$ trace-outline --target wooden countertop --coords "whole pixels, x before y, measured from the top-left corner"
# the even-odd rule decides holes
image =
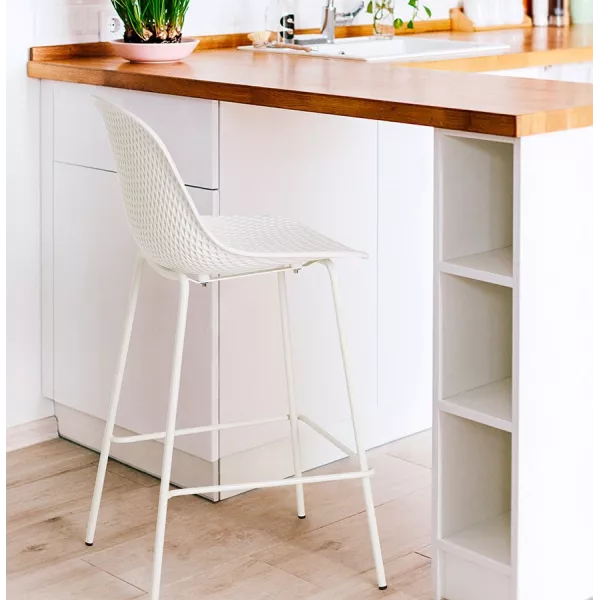
[[[414,63],[400,63],[404,66],[466,72],[476,72],[513,69],[570,63],[589,62],[593,60],[593,29],[591,25],[576,25],[568,28],[545,27],[465,33],[448,31],[427,35],[441,39],[453,39],[486,43],[506,44],[510,46],[510,50],[503,54],[479,57],[470,57],[452,60]]]
[[[592,85],[530,79],[519,79],[453,71],[445,61],[400,67],[393,64],[378,64],[315,58],[298,55],[260,54],[227,49],[196,52],[184,62],[170,65],[131,64],[113,56],[98,56],[28,62],[28,73],[31,77],[90,84],[312,112],[405,123],[496,135],[517,137],[593,125]],[[446,32],[432,35],[496,41],[514,39],[512,54],[526,54],[530,61],[543,60],[540,64],[565,63],[568,52],[575,52],[576,62],[590,60],[591,28],[574,27],[562,34],[547,29],[545,47],[536,29],[526,32],[519,30],[464,34]],[[517,68],[513,64],[496,68]]]

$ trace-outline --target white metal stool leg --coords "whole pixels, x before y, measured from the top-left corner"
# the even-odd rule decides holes
[[[152,585],[151,592],[151,600],[158,600],[160,595],[161,574],[165,535],[173,450],[174,446],[176,421],[185,333],[189,295],[189,280],[185,275],[179,275],[179,303],[173,357],[165,438],[164,446],[155,541]]]
[[[86,532],[85,543],[89,546],[93,545],[108,459],[121,392],[124,373],[134,320],[139,292],[145,261],[143,257],[138,254],[135,264],[133,277],[125,320],[120,351],[112,390],[108,416],[105,427],[91,508]]]
[[[335,311],[342,359],[356,444],[361,471],[369,471],[366,453],[362,441],[359,422],[360,418],[356,410],[347,355],[347,346],[342,321],[337,274],[331,260],[323,261],[329,273]],[[387,588],[384,566],[372,492],[370,478],[363,478],[362,483],[365,503],[377,580],[379,588],[383,590]]]
[[[292,449],[295,477],[302,477],[302,472],[298,420],[295,396],[295,387],[292,358],[291,338],[289,320],[289,313],[285,272],[277,273],[279,293],[281,322],[283,337],[289,412],[292,444]],[[298,518],[305,518],[306,515],[305,508],[303,484],[296,485],[297,510]]]

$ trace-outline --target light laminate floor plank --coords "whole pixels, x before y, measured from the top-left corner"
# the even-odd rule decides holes
[[[279,540],[295,537],[364,511],[364,500],[361,481],[356,480],[309,485],[304,487],[307,518],[303,520],[291,518],[295,513],[295,488],[291,487],[256,490],[224,501],[220,505],[220,514],[241,519],[276,535]],[[370,458],[370,467],[376,469],[372,482],[375,505],[378,506],[422,489],[428,489],[431,484],[431,473],[428,469],[385,455]],[[310,475],[318,475],[357,470],[356,460],[344,459],[306,473]]]
[[[107,471],[120,476],[144,487],[153,487],[160,484],[160,480],[150,475],[137,470],[117,461],[110,459],[107,467]],[[94,463],[97,469],[97,462]]]
[[[92,465],[82,468],[65,472],[16,487],[7,490],[7,531],[29,525],[43,520],[58,517],[69,512],[75,512],[89,507],[96,476],[96,467]],[[138,485],[131,481],[112,473],[106,473],[103,499],[109,500],[118,495],[138,489]]]
[[[390,597],[396,600],[431,600],[428,551],[430,531],[430,469],[378,449],[369,454],[376,473],[373,484],[384,554],[390,585],[385,593],[376,588],[360,483],[354,481],[305,486],[308,515],[303,521],[295,517],[294,488],[258,490],[215,504],[197,497],[175,498],[169,505],[163,593],[165,600],[204,598],[211,600],[277,599],[286,600],[366,600]],[[9,489],[7,519],[9,531],[7,548],[8,598],[14,600],[129,599],[147,598],[150,577],[158,494],[157,480],[111,460],[94,548],[85,547],[83,541],[98,454],[62,440],[56,440],[7,455]],[[313,471],[319,473],[349,470],[356,467],[348,459]]]
[[[145,535],[154,530],[157,506],[157,488],[139,488],[134,491],[111,498],[107,498],[101,505],[99,525],[97,529],[94,547],[88,547],[83,543],[89,511],[89,506],[82,510],[44,519],[33,524],[15,529],[8,534],[7,553],[7,572],[9,576],[32,572],[43,567],[76,557],[84,557],[99,550],[119,545]]]
[[[7,487],[9,488],[38,480],[93,464],[98,461],[98,455],[87,449],[60,439],[56,439],[6,454],[7,475]]]
[[[365,513],[360,514],[338,521],[297,538],[283,542],[258,553],[254,557],[326,589],[343,584],[350,578],[372,568],[372,556]],[[431,530],[431,489],[423,489],[401,498],[379,506],[376,510],[384,560],[390,561],[428,543]]]
[[[431,559],[432,557],[432,547],[430,543],[422,548],[415,550],[415,552],[427,558]]]
[[[232,561],[203,573],[166,587],[162,595],[163,600],[195,600],[201,598],[205,600],[269,600],[273,599],[290,600],[301,600],[310,597],[319,591],[318,587],[306,581],[256,559],[246,557]]]
[[[390,443],[376,449],[372,452],[377,455],[384,453],[421,466],[432,469],[432,430],[429,429],[424,431]]]
[[[238,520],[220,516],[216,510],[188,510],[186,514],[169,510],[163,562],[163,584],[167,585],[224,564],[236,558],[246,556],[273,545],[279,541],[275,535],[256,526],[250,522],[242,523]],[[151,580],[154,539],[154,527],[146,535],[121,545],[86,556],[85,560],[98,567],[138,587],[147,590]],[[196,500],[199,504],[199,499],[176,498],[169,503],[169,509],[182,505],[182,500]]]
[[[410,553],[385,563],[388,589],[384,591],[379,590],[373,583],[375,576],[374,569],[358,575],[339,585],[322,591],[310,596],[307,600],[379,600],[383,599],[404,600],[431,600],[433,596],[433,588],[431,576],[431,560],[414,553]]]
[[[16,600],[133,600],[145,596],[144,592],[90,565],[79,558],[75,558],[9,580],[7,586],[7,600]]]

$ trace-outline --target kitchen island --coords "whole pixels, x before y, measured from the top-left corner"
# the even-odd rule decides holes
[[[434,535],[436,599],[461,600],[583,600],[591,595],[591,386],[592,104],[592,85],[290,56],[256,55],[229,50],[201,51],[176,65],[132,65],[112,56],[70,56],[86,50],[34,49],[28,74],[42,79],[42,155],[44,394],[55,401],[61,434],[91,447],[98,447],[135,251],[123,218],[115,169],[101,121],[90,100],[94,93],[127,107],[149,123],[165,141],[201,214],[273,213],[292,217],[371,255],[370,261],[341,266],[359,394],[365,404],[369,447],[434,426]],[[192,295],[182,386],[180,425],[189,426],[278,415],[285,393],[275,280],[225,282]],[[345,441],[350,434],[340,373],[323,275],[308,269],[289,283],[299,401],[305,413]],[[163,428],[176,288],[146,273],[118,425],[136,434]],[[272,423],[254,431],[178,440],[173,479],[185,487],[293,474],[286,429]],[[115,449],[116,457],[151,473],[160,469],[160,443]],[[340,457],[303,432],[305,469]]]

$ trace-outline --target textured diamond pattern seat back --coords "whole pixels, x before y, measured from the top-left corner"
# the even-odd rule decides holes
[[[320,234],[290,219],[267,216],[241,217],[223,217],[199,216],[170,155],[159,137],[137,116],[101,98],[95,98],[95,102],[103,116],[116,162],[128,222],[134,238],[144,256],[159,266],[175,272],[213,277],[213,276],[261,271],[289,265],[300,265],[311,261],[335,257],[366,256]]]
[[[103,115],[113,152],[115,156],[127,217],[134,239],[146,257],[165,268],[188,273],[206,273],[214,270],[209,249],[203,247],[211,245],[199,224],[199,216],[170,156],[160,139],[147,125],[134,115],[100,98],[95,98],[95,103]],[[205,258],[203,249],[210,255]]]

